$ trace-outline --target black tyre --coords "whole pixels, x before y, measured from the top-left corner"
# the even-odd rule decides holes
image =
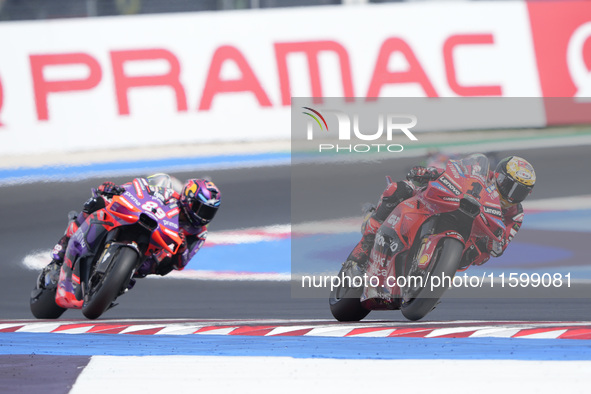
[[[112,259],[110,266],[104,275],[91,278],[91,287],[83,305],[82,312],[87,319],[95,319],[102,315],[110,306],[115,299],[122,293],[127,286],[135,269],[139,257],[137,252],[133,249],[129,247],[120,247],[115,253]]]
[[[352,321],[359,321],[368,315],[370,311],[362,306],[360,299],[363,291],[363,287],[343,286],[342,282],[341,285],[333,289],[330,294],[329,301],[330,309],[333,316],[339,321],[345,322]],[[345,277],[353,278],[355,276],[352,272],[351,264],[347,262],[342,267],[338,275],[340,278]]]
[[[463,251],[464,245],[456,239],[452,238],[444,238],[440,242],[435,251],[431,265],[432,269],[429,272],[429,277],[424,286],[416,290],[411,290],[407,289],[403,290],[403,302],[401,306],[401,312],[407,319],[415,321],[421,319],[429,313],[436,305],[447,289],[445,286],[437,286],[431,289],[430,283],[431,277],[448,277],[453,279],[457,271]]]
[[[31,293],[30,304],[30,309],[35,318],[42,319],[58,319],[67,309],[57,305],[55,301],[56,292],[56,288],[50,289],[44,289],[36,287]]]

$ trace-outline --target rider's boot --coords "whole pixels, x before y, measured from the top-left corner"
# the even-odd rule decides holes
[[[69,238],[67,235],[64,235],[58,242],[54,247],[51,253],[52,260],[48,265],[44,267],[40,274],[38,278],[38,283],[40,287],[45,288],[51,284],[56,284],[58,280],[61,266],[62,266],[64,260],[65,252]]]
[[[65,253],[70,237],[66,233],[58,242],[54,247],[51,253],[52,260],[50,264],[54,264],[60,266],[63,264]]]

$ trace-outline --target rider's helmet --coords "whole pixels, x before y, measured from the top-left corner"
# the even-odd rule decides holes
[[[501,160],[496,167],[494,174],[495,183],[499,192],[501,203],[505,206],[510,206],[522,202],[532,191],[536,181],[536,175],[533,167],[529,162],[522,158],[515,156],[511,156]]]
[[[202,179],[190,179],[185,184],[181,192],[180,199],[180,204],[183,211],[189,222],[194,226],[203,226],[210,222],[214,217],[219,207],[221,199],[221,193],[214,183],[210,181]]]

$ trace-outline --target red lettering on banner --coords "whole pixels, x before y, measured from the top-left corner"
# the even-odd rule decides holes
[[[209,110],[216,94],[223,93],[250,92],[254,94],[261,106],[266,107],[271,106],[271,102],[244,56],[236,47],[226,45],[218,48],[215,52],[212,59],[208,73],[201,101],[199,106],[199,110]],[[227,61],[233,61],[241,72],[241,77],[237,79],[233,79],[225,80],[221,79],[221,71],[223,64]]]
[[[367,94],[368,98],[378,97],[380,93],[382,86],[390,84],[397,84],[416,83],[420,84],[428,97],[438,97],[437,93],[428,78],[424,70],[415,55],[410,46],[402,39],[394,37],[385,40],[380,49]],[[388,65],[390,57],[396,52],[400,52],[405,58],[409,65],[409,70],[401,72],[393,72],[388,70]]]
[[[30,60],[37,113],[38,120],[48,120],[48,95],[51,93],[88,90],[97,86],[102,77],[101,67],[95,58],[85,53],[70,53],[66,54],[30,55]],[[89,76],[83,79],[52,81],[47,81],[43,74],[45,67],[50,66],[58,66],[61,65],[85,65],[89,71]]]
[[[318,98],[323,97],[318,60],[318,56],[320,52],[333,52],[338,55],[344,96],[350,98],[354,97],[354,93],[351,70],[348,52],[342,45],[334,41],[309,41],[306,42],[275,43],[275,53],[280,85],[280,89],[282,101],[282,105],[290,105],[291,99],[291,88],[287,63],[287,58],[288,54],[296,52],[303,52],[306,56],[308,64],[308,71],[310,76],[311,90],[312,97],[318,102]]]
[[[444,43],[443,52],[446,70],[446,74],[449,85],[453,92],[461,96],[500,96],[502,92],[501,86],[497,85],[483,86],[463,86],[458,83],[453,55],[454,49],[459,46],[472,45],[493,44],[494,40],[492,34],[474,34],[470,35],[454,35],[449,37]]]
[[[187,111],[187,101],[185,91],[180,81],[180,64],[174,53],[164,49],[149,49],[147,50],[137,50],[115,51],[110,52],[117,97],[119,115],[130,115],[129,107],[128,92],[130,88],[164,86],[169,86],[174,90],[176,97],[178,112]],[[167,62],[170,67],[169,71],[165,74],[159,75],[129,76],[125,74],[124,67],[126,62],[143,61],[152,61],[155,60],[163,60]]]
[[[545,105],[547,121],[549,125],[564,124],[587,123],[591,122],[591,8],[588,2],[579,2],[566,1],[562,2],[527,2],[537,63]]]

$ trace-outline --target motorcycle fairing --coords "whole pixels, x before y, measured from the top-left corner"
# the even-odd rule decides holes
[[[141,178],[136,178],[130,183],[123,185],[124,191],[122,195],[115,195],[105,207],[89,215],[71,237],[67,247],[59,278],[56,294],[56,304],[64,308],[80,309],[83,305],[84,289],[82,284],[89,280],[91,266],[101,252],[108,234],[117,234],[113,231],[132,225],[140,225],[150,233],[143,258],[157,258],[156,254],[163,249],[168,256],[176,253],[182,242],[178,234],[179,225],[178,220],[178,207],[174,199],[167,198],[162,188],[153,188],[147,187]]]
[[[379,281],[378,286],[366,286],[361,299],[363,305],[369,309],[398,309],[401,302],[401,290],[396,282],[389,286],[388,277],[396,278],[398,274],[405,274],[414,261],[420,270],[427,270],[431,263],[434,251],[443,238],[454,238],[462,243],[465,251],[483,237],[501,241],[505,226],[500,216],[500,203],[496,189],[487,183],[489,178],[489,166],[488,159],[482,155],[473,155],[463,160],[450,160],[441,176],[431,182],[415,196],[398,205],[378,230],[369,260],[368,275],[377,277]]]

